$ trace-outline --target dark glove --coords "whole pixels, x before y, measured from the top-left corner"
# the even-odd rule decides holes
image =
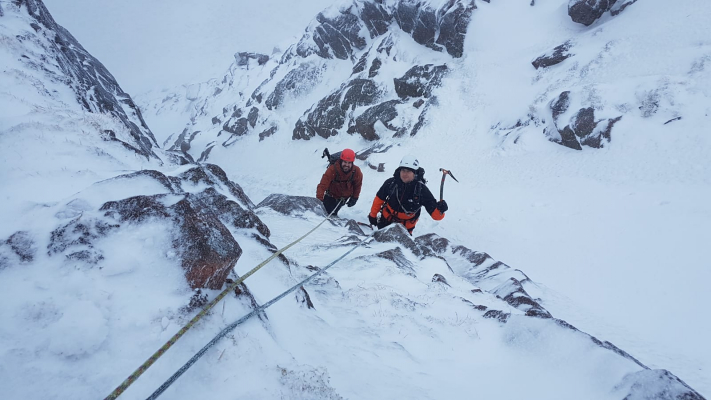
[[[358,199],[357,197],[352,197],[348,200],[347,205],[349,207],[351,207],[355,205]]]
[[[443,213],[447,211],[448,210],[448,206],[445,200],[440,200],[437,204],[436,208],[441,212]]]
[[[374,226],[377,226],[378,222],[377,218],[372,216],[368,215],[368,219],[370,224]]]

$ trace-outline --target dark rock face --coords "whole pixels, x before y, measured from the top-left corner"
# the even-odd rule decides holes
[[[122,223],[129,222],[144,222],[150,218],[169,219],[177,228],[172,246],[180,253],[182,266],[189,284],[193,288],[220,289],[231,270],[243,252],[227,228],[220,221],[218,215],[206,206],[206,198],[213,194],[204,192],[198,195],[186,194],[184,199],[167,208],[162,202],[164,195],[140,196],[105,203],[100,209],[107,217],[111,217]]]
[[[204,206],[201,196],[189,194],[185,198],[171,207],[179,229],[179,237],[174,239],[173,246],[181,253],[182,266],[186,273],[186,278],[191,287],[198,288],[221,289],[225,280],[241,255],[242,250],[231,234],[210,209]]]
[[[142,171],[116,177],[106,181],[129,180],[141,176],[150,178],[162,184],[171,193],[139,196],[104,203],[99,210],[103,212],[104,219],[86,219],[80,223],[81,216],[54,231],[49,248],[49,255],[63,253],[68,259],[96,265],[104,256],[94,248],[93,241],[124,224],[138,224],[154,220],[167,222],[174,227],[172,245],[179,255],[188,283],[194,288],[220,289],[243,251],[233,237],[229,229],[250,229],[255,231],[252,235],[268,248],[273,247],[267,239],[271,232],[252,210],[254,205],[237,184],[229,180],[223,170],[215,165],[207,164],[194,167],[183,172],[177,177],[168,177],[157,171]],[[205,184],[205,189],[196,193],[187,193],[182,189]]]
[[[398,113],[395,107],[402,102],[397,100],[391,100],[379,104],[369,108],[354,120],[351,120],[347,131],[349,134],[356,133],[360,134],[363,138],[369,141],[374,141],[381,138],[376,132],[375,127],[376,122],[381,121],[384,126],[393,131],[398,131],[398,128],[390,125],[389,122],[396,118]]]
[[[314,197],[295,196],[291,196],[280,194],[271,194],[256,206],[257,209],[265,208],[269,208],[284,215],[299,216],[307,212],[311,212],[319,216],[326,217],[327,215],[323,207],[322,202]]]
[[[563,130],[559,131],[560,136],[560,140],[558,143],[566,147],[576,150],[583,150],[579,142],[576,138],[574,131],[569,127],[571,126],[566,126]]]
[[[583,138],[591,134],[595,128],[597,124],[594,119],[594,109],[590,107],[580,109],[574,118],[572,125],[572,129],[576,136]]]
[[[418,0],[401,0],[393,12],[395,20],[402,30],[412,35],[413,38],[417,43],[441,52],[443,47],[452,57],[462,57],[463,44],[466,31],[472,12],[476,7],[473,0],[461,0],[449,1],[440,8],[436,10],[428,6],[425,2]],[[440,34],[434,39],[438,30]]]
[[[158,146],[152,133],[143,119],[140,111],[129,95],[124,92],[110,73],[98,60],[88,53],[68,31],[56,23],[49,12],[40,0],[18,0],[13,3],[25,10],[35,21],[33,35],[17,36],[17,40],[34,42],[31,46],[37,45],[43,48],[45,39],[53,45],[45,48],[45,53],[39,54],[30,50],[23,59],[30,68],[44,70],[53,80],[65,82],[74,91],[77,101],[89,112],[109,115],[118,120],[124,125],[129,133],[128,142],[117,138],[115,134],[107,134],[103,139],[121,142],[123,146],[147,158],[153,157],[158,158],[153,149]],[[52,64],[61,74],[45,67],[48,63]]]
[[[245,135],[248,131],[248,119],[243,117],[236,120],[229,120],[223,125],[222,129],[232,134],[237,137]],[[234,142],[229,140],[228,140],[223,143],[223,146],[227,146]]]
[[[392,20],[392,16],[382,5],[375,2],[363,2],[363,9],[361,10],[360,17],[368,30],[371,38],[375,38],[384,34],[388,31],[388,28]]]
[[[559,116],[567,111],[569,107],[570,103],[570,91],[563,91],[558,97],[558,98],[552,101],[550,106],[552,113],[553,118],[556,123]]]
[[[543,68],[555,65],[560,63],[566,59],[574,55],[568,52],[572,46],[572,42],[568,41],[554,48],[552,53],[543,55],[534,60],[532,64],[536,69]]]
[[[375,254],[375,256],[393,262],[397,267],[399,269],[409,276],[415,277],[416,273],[414,269],[414,265],[407,259],[400,248],[396,246],[396,248]]]
[[[567,112],[570,106],[570,91],[564,91],[555,99],[550,104],[553,120],[560,137],[551,139],[560,144],[575,150],[582,150],[582,145],[597,148],[602,148],[607,143],[611,142],[611,132],[612,128],[622,117],[604,120],[595,121],[595,109],[592,107],[581,108],[570,120],[568,124],[561,120],[561,116]],[[605,129],[598,129],[599,124],[605,124]],[[563,126],[562,130],[559,126]]]
[[[598,134],[585,137],[581,140],[581,144],[584,145],[595,148],[603,148],[605,143],[609,143],[611,140],[611,131],[615,124],[621,120],[623,116],[619,116],[619,117],[611,119],[606,120],[607,125],[605,129],[600,130]]]
[[[263,54],[247,52],[239,52],[235,54],[235,59],[238,66],[248,66],[251,58],[257,61],[258,65],[263,65],[269,60],[269,56]]]
[[[376,76],[380,67],[381,67],[382,63],[379,58],[375,58],[373,61],[369,70],[369,75],[368,73],[369,78],[372,78]]]
[[[405,228],[400,224],[392,224],[386,228],[376,231],[373,236],[375,241],[382,243],[396,243],[409,250],[418,257],[423,256],[422,250],[417,245]]]
[[[440,10],[438,14],[440,18],[439,34],[436,43],[445,47],[448,53],[457,59],[463,55],[463,45],[468,25],[470,21],[472,12],[476,7],[474,1],[458,1],[451,7],[455,9]]]
[[[403,77],[394,79],[395,90],[400,98],[404,100],[411,97],[422,97],[429,98],[434,87],[440,86],[442,78],[449,68],[445,65],[435,66],[431,64],[421,66],[415,66],[408,70]]]
[[[316,18],[321,24],[315,28],[313,39],[319,49],[317,54],[323,58],[336,58],[344,60],[351,58],[354,49],[362,50],[366,44],[365,39],[360,37],[359,33],[361,29],[360,19],[355,15],[351,14],[352,8],[335,18],[330,19],[319,13]]]
[[[458,254],[474,265],[473,266],[477,267],[483,264],[487,261],[494,261],[487,253],[483,252],[479,252],[473,251],[463,246],[456,246],[452,248],[452,253],[456,255]]]
[[[568,13],[574,22],[580,23],[588,26],[598,19],[614,5],[617,0],[577,0],[568,4]]]
[[[359,106],[372,104],[378,100],[383,91],[372,80],[364,79],[354,79],[345,84],[337,91],[319,101],[314,110],[309,113],[304,121],[303,117],[297,121],[292,138],[297,139],[308,139],[317,135],[326,138],[337,135],[339,129],[344,126],[347,112]]]
[[[614,16],[615,16],[622,12],[628,6],[635,3],[638,0],[572,0],[568,6],[568,14],[574,22],[580,23],[589,26],[603,15],[604,13],[609,11]]]
[[[265,130],[259,134],[259,141],[263,141],[266,138],[271,136],[277,131],[277,127],[275,126],[273,126]]]
[[[514,307],[525,312],[527,316],[532,316],[542,318],[552,318],[551,314],[546,310],[537,302],[530,297],[521,284],[516,278],[509,278],[509,280],[503,283],[493,290],[492,292]]]
[[[254,128],[256,124],[258,118],[259,112],[258,108],[254,107],[252,107],[249,112],[247,119],[251,127]]]
[[[449,240],[441,237],[433,233],[420,236],[415,239],[415,243],[420,246],[429,248],[432,251],[437,254],[441,254],[446,251],[449,246]]]
[[[439,274],[435,274],[434,276],[433,274],[432,282],[437,282],[442,283],[448,286],[450,286],[447,281],[445,277]]]

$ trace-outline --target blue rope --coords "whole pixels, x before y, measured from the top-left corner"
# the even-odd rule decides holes
[[[213,346],[222,338],[241,324],[253,316],[258,314],[275,303],[305,284],[312,279],[321,274],[351,253],[357,248],[364,244],[372,236],[372,232],[355,246],[335,260],[319,271],[313,274],[273,299],[252,311],[238,320],[230,324],[219,333],[206,345],[199,351],[175,373],[154,392],[147,400],[155,400],[200,358]]]

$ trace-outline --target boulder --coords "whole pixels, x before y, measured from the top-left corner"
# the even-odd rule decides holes
[[[566,42],[554,48],[552,52],[542,55],[532,62],[532,64],[536,69],[548,67],[559,64],[566,59],[574,55],[569,52],[569,51],[572,46],[572,41],[566,41]]]
[[[609,11],[613,17],[617,15],[630,5],[635,3],[638,0],[569,0],[568,9],[568,14],[574,22],[580,23],[589,26],[602,16],[604,13]]]
[[[111,217],[121,222],[144,222],[150,218],[166,219],[176,226],[173,239],[173,247],[178,251],[187,281],[192,288],[221,289],[227,276],[243,252],[238,244],[213,210],[206,206],[206,198],[213,194],[204,192],[201,194],[186,194],[183,199],[168,207],[163,204],[164,195],[137,196],[122,200],[107,202],[99,209],[105,212],[105,217]]]

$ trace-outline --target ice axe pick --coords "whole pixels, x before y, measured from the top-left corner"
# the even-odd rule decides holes
[[[458,181],[450,171],[446,169],[442,168],[439,169],[443,174],[440,187],[440,201],[444,200],[443,199],[443,189],[445,180],[447,175],[450,175],[457,183]]]

